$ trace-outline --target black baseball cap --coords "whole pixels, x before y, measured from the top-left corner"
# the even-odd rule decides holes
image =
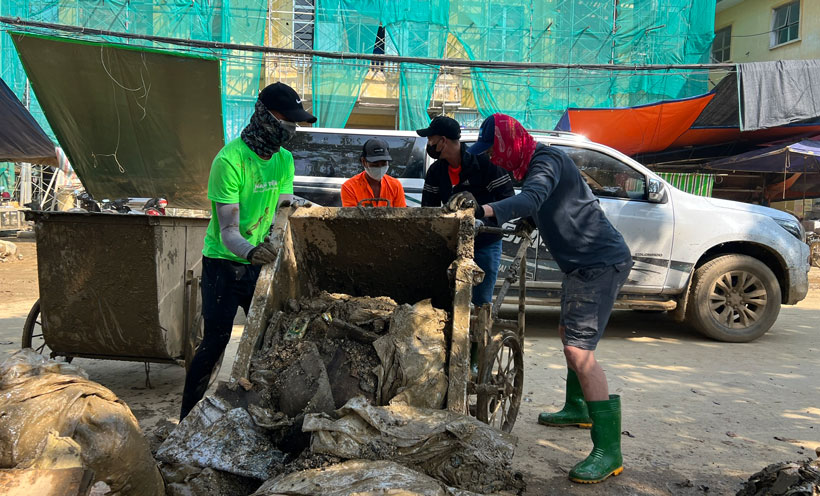
[[[459,123],[455,120],[446,116],[436,116],[432,120],[427,128],[417,130],[416,133],[422,137],[426,137],[435,135],[442,136],[449,139],[458,140],[461,135],[461,131]]]
[[[389,153],[389,147],[385,140],[377,138],[370,138],[364,145],[362,155],[367,162],[389,161],[393,160]]]
[[[474,155],[478,155],[485,152],[493,146],[494,142],[494,133],[495,127],[493,114],[484,120],[480,127],[477,141],[467,149],[467,152]]]
[[[289,86],[281,82],[277,82],[269,85],[260,92],[258,97],[268,110],[281,112],[288,120],[295,122],[302,122],[315,123],[317,118],[305,110],[302,105],[302,100],[296,92]]]

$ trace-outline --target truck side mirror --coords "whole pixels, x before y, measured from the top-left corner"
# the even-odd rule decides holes
[[[667,199],[667,193],[666,189],[661,181],[655,178],[649,178],[648,185],[648,196],[647,198],[650,203],[666,203]]]

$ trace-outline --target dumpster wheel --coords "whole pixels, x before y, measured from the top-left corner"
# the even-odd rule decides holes
[[[505,432],[511,432],[519,410],[523,392],[524,369],[523,364],[523,353],[520,342],[516,334],[511,331],[504,331],[495,335],[489,345],[485,349],[480,363],[479,380],[475,388],[477,396],[476,417],[480,420]]]
[[[41,313],[41,309],[40,300],[38,299],[31,308],[24,324],[22,338],[22,348],[31,348],[36,352],[44,355],[48,358],[55,358],[54,352],[46,345],[43,328],[43,321]],[[70,363],[74,357],[66,356],[66,362]]]

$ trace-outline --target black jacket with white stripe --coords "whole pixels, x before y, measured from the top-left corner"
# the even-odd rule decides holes
[[[445,204],[452,195],[464,191],[469,191],[481,205],[502,200],[515,195],[511,177],[506,171],[492,164],[485,154],[477,156],[467,153],[467,144],[461,143],[461,155],[462,161],[458,184],[453,186],[450,179],[447,162],[443,160],[438,160],[431,165],[426,174],[421,203],[423,207],[436,207]],[[475,239],[475,247],[480,248],[501,239],[498,235],[481,234]]]

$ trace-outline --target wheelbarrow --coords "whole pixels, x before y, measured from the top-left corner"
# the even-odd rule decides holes
[[[484,274],[473,261],[473,244],[477,229],[471,212],[442,213],[441,208],[351,208],[311,207],[280,209],[274,224],[272,241],[278,248],[278,259],[262,268],[232,370],[231,382],[248,381],[252,354],[261,347],[269,320],[277,311],[285,311],[288,300],[316,296],[322,291],[360,296],[388,296],[400,304],[412,304],[430,298],[434,306],[448,311],[450,316],[446,332],[449,347],[447,368],[449,383],[445,406],[450,410],[473,415],[507,432],[513,427],[522,396],[523,384],[524,285],[522,260],[529,237],[508,271],[495,304],[471,310],[472,287]],[[507,290],[516,281],[520,282],[518,320],[498,319],[498,312]],[[477,376],[470,372],[470,341],[479,342],[479,372]],[[502,234],[512,235],[514,231],[502,230]]]

